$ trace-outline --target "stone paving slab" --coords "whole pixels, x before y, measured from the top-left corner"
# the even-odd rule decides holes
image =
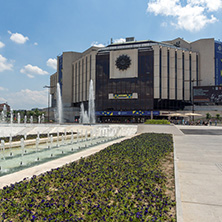
[[[177,199],[177,204],[181,205],[178,214],[178,222],[217,222],[222,222],[222,169],[220,163],[222,164],[222,136],[216,135],[215,136],[209,135],[186,135],[182,136],[174,136],[175,158],[175,164],[177,169],[176,186],[178,186],[180,195]]]

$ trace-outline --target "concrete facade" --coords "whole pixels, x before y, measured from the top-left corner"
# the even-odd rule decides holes
[[[110,79],[114,79],[131,78],[137,78],[138,76],[138,51],[137,49],[134,49],[130,50],[126,50],[110,51]],[[122,55],[126,55],[130,57],[131,59],[131,63],[129,67],[129,68],[123,71],[118,69],[115,64],[118,57]]]
[[[92,47],[87,50],[81,54],[77,60],[73,61],[72,66],[72,79],[71,84],[72,82],[72,91],[71,95],[72,103],[77,103],[84,102],[88,100],[89,92],[89,88],[90,80],[92,79],[95,86],[96,60],[96,56],[98,48],[99,47]]]
[[[214,77],[215,71],[215,40],[214,38],[204,39],[200,39],[193,42],[189,42],[181,38],[176,38],[176,39],[169,41],[165,41],[165,43],[176,45],[179,47],[187,49],[191,51],[194,51],[199,53],[199,79],[197,80],[195,75],[194,74],[197,67],[196,68],[194,60],[195,54],[194,56],[192,52],[192,78],[197,81],[194,83],[194,87],[196,85],[204,86],[209,85],[215,85],[215,75]]]
[[[173,40],[161,42],[157,42],[149,40],[145,41],[134,41],[109,45],[109,46],[100,48],[94,46],[81,53],[77,52],[65,52],[60,56],[58,56],[57,72],[50,77],[50,92],[52,96],[53,106],[56,104],[56,88],[54,87],[58,81],[61,87],[63,104],[67,111],[70,106],[69,114],[67,119],[69,119],[73,111],[72,107],[76,107],[75,111],[73,115],[78,117],[78,110],[82,101],[87,108],[89,92],[89,87],[90,79],[92,79],[94,84],[94,89],[96,89],[98,79],[97,74],[99,67],[97,67],[97,56],[103,54],[107,56],[109,81],[114,80],[112,87],[117,87],[112,89],[112,93],[109,88],[106,92],[101,92],[106,94],[107,101],[122,99],[123,102],[129,99],[140,100],[140,93],[132,88],[136,83],[138,78],[139,62],[139,54],[144,50],[149,50],[153,52],[153,59],[149,65],[153,67],[152,79],[153,83],[152,90],[153,102],[153,106],[150,106],[150,110],[183,109],[187,105],[192,104],[193,98],[193,86],[213,85],[215,82],[215,39],[201,39],[193,42],[189,42],[181,38],[177,38]],[[117,60],[122,54],[130,58],[130,65],[126,69],[122,70],[116,66]],[[126,89],[123,83],[119,84],[118,80],[121,81],[125,79],[129,83],[131,78],[134,83]],[[124,94],[130,95],[130,98],[121,99]],[[124,86],[121,91],[119,87],[120,85]],[[148,64],[143,63],[145,69]],[[102,72],[99,78],[103,78]],[[118,94],[121,96],[116,96]]]
[[[73,62],[81,57],[81,53],[75,52],[64,52],[63,54],[63,58],[62,63],[63,61],[62,68],[62,82],[61,80],[62,85],[61,89],[62,93],[62,97],[63,105],[66,107],[70,107],[72,104],[72,88],[73,90],[72,84],[73,80],[72,76],[73,68],[72,64]]]

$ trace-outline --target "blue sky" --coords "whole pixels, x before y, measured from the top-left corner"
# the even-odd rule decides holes
[[[36,107],[40,108],[47,107],[47,90],[42,87],[49,84],[50,75],[55,73],[56,59],[63,51],[73,51],[82,52],[92,45],[109,45],[111,37],[116,41],[120,41],[126,37],[134,36],[136,40],[145,40],[149,39],[159,41],[174,39],[182,36],[185,40],[194,41],[201,38],[213,38],[222,40],[222,0],[108,0],[22,0],[0,0],[0,103],[7,102],[14,109],[30,109]]]

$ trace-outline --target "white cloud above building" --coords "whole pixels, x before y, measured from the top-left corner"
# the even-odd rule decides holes
[[[152,0],[148,2],[147,12],[153,13],[157,16],[159,15],[173,18],[172,19],[171,24],[177,28],[187,30],[191,32],[199,31],[204,28],[209,24],[212,24],[218,21],[218,20],[215,16],[214,12],[216,12],[222,9],[222,0],[189,0],[185,1],[175,0]]]
[[[20,108],[24,109],[28,109],[36,107],[42,107],[42,108],[47,106],[47,98],[48,93],[47,89],[41,90],[42,91],[26,89],[22,89],[22,90],[13,93],[9,93],[4,97],[4,101],[7,101],[13,109],[20,109]]]
[[[51,58],[47,60],[47,66],[52,68],[56,70],[57,70],[57,59],[53,59]]]
[[[7,32],[12,36],[10,36],[10,40],[18,44],[25,44],[27,40],[28,42],[29,38],[24,36],[25,35],[23,35],[19,33],[13,33],[10,31]]]
[[[19,71],[24,74],[25,74],[30,78],[34,78],[35,75],[46,75],[50,74],[48,72],[43,70],[37,66],[33,66],[30,64],[29,64],[25,66]]]
[[[91,45],[91,46],[100,47],[105,47],[105,45],[97,42],[98,41],[94,41]]]
[[[8,62],[7,58],[3,57],[0,53],[0,72],[2,72],[8,70],[12,70],[13,66],[14,65],[10,62]]]
[[[4,43],[0,41],[0,48],[2,48],[6,45]]]
[[[8,91],[8,89],[4,87],[1,87],[0,85],[0,91]]]

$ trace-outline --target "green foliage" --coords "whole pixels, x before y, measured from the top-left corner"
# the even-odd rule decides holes
[[[211,117],[210,113],[206,113],[206,119],[210,119]]]
[[[34,176],[29,180],[24,179],[23,181],[4,187],[0,192],[1,201],[0,210],[0,220],[3,221],[105,221],[175,221],[175,217],[169,214],[170,210],[175,204],[165,192],[166,182],[166,178],[160,167],[160,162],[164,159],[166,155],[173,151],[172,135],[162,134],[143,134],[128,140],[126,140],[121,143],[117,143],[87,158],[81,158],[78,162],[74,162],[63,167],[55,169],[39,176]]]
[[[145,124],[169,124],[171,123],[167,120],[163,119],[162,120],[156,119],[148,119],[150,120],[146,120]]]
[[[220,118],[220,114],[216,114],[216,119],[219,120]]]

